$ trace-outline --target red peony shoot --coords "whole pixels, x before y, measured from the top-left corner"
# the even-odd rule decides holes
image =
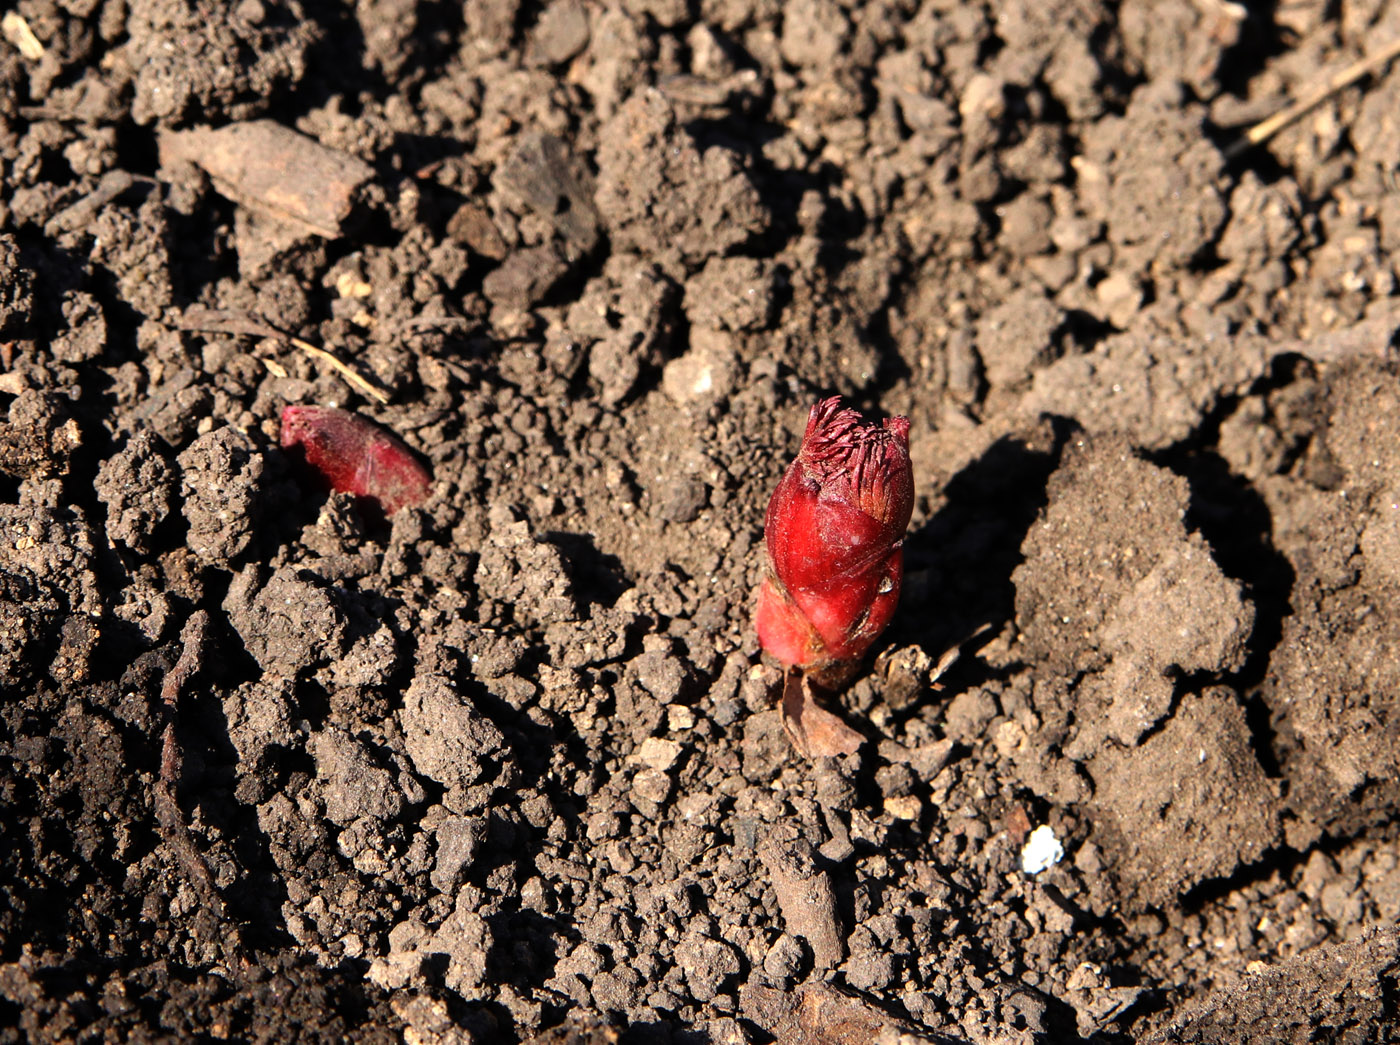
[[[833,397],[819,401],[812,409],[797,458],[786,471],[769,504],[765,529],[769,570],[758,591],[756,626],[761,646],[783,664],[823,678],[838,677],[866,652],[892,617],[898,601],[902,576],[902,545],[913,504],[913,477],[908,451],[909,420],[900,416],[876,424]]]
[[[356,413],[328,407],[289,405],[282,411],[280,441],[283,448],[301,447],[308,463],[326,479],[334,490],[349,493],[376,502],[387,516],[403,507],[418,504],[427,497],[431,486],[430,474],[413,453],[400,439]]]

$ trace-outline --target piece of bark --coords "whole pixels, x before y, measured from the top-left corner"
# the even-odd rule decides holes
[[[829,876],[817,865],[812,847],[806,840],[799,840],[771,845],[762,850],[761,857],[769,873],[788,932],[806,941],[811,948],[817,970],[830,970],[839,965],[844,956],[844,943],[834,891]]]
[[[497,168],[493,181],[498,190],[550,222],[569,247],[570,261],[596,248],[599,237],[599,219],[594,202],[594,187],[584,171],[573,161],[564,142],[552,135],[535,132],[522,135],[515,148]]]
[[[844,723],[839,717],[821,707],[816,700],[813,683],[803,671],[795,668],[789,670],[785,680],[782,701],[782,711],[784,726],[796,750],[806,758],[832,757],[855,753],[865,741],[864,736]]]
[[[958,1040],[938,1035],[884,1011],[863,995],[841,990],[827,983],[810,983],[799,988],[797,1003],[790,1012],[773,1030],[777,1045],[958,1045]]]
[[[300,133],[267,119],[213,129],[205,127],[161,132],[158,141],[160,161],[164,169],[190,162],[207,172],[220,193],[242,205],[311,233],[329,238],[338,238],[358,199],[360,190],[375,175],[372,167],[357,158],[326,146]]]

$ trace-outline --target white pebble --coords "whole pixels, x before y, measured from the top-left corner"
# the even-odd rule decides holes
[[[1064,855],[1064,848],[1049,825],[1041,825],[1032,831],[1021,851],[1021,863],[1023,872],[1032,875],[1038,874],[1059,862]]]

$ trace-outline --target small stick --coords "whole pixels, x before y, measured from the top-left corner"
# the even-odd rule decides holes
[[[934,689],[942,689],[939,680],[960,658],[963,648],[991,629],[991,622],[984,622],[963,639],[947,650],[941,655],[930,674],[929,679],[929,686]]]
[[[363,394],[383,405],[389,402],[388,396],[362,376],[330,352],[291,335],[281,335],[294,346],[313,357],[321,360],[341,374],[342,378]]]
[[[124,170],[112,170],[103,175],[96,189],[81,199],[63,209],[47,222],[45,228],[46,234],[52,235],[57,232],[72,232],[89,225],[95,220],[99,210],[136,184],[137,178]]]
[[[225,908],[207,863],[194,841],[188,825],[179,807],[176,790],[181,769],[181,756],[175,732],[175,722],[180,692],[199,667],[210,621],[207,612],[200,610],[193,613],[181,631],[182,650],[174,666],[166,674],[160,691],[166,718],[163,736],[160,772],[154,788],[154,805],[163,836],[175,852],[203,903],[222,922],[225,917]]]
[[[1295,121],[1329,98],[1372,72],[1379,72],[1400,54],[1400,37],[1378,52],[1357,62],[1333,76],[1311,94],[1292,103],[1274,115],[1258,123],[1225,150],[1226,158],[1234,159],[1249,149],[1266,141],[1279,131]]]
[[[432,331],[456,326],[471,328],[479,325],[479,321],[467,317],[449,316],[419,316],[392,324],[388,329],[394,331],[400,331],[409,334],[427,330]]]
[[[269,337],[287,341],[301,351],[325,363],[337,371],[345,381],[362,394],[383,405],[389,402],[388,395],[330,352],[280,330],[268,323],[250,315],[196,307],[187,308],[177,324],[183,329],[200,332],[223,333],[256,337]]]

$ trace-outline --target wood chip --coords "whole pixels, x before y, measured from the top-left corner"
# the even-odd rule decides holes
[[[817,864],[811,845],[803,839],[770,845],[759,854],[770,875],[787,931],[806,941],[812,949],[816,968],[820,970],[834,969],[843,960],[845,948],[834,891],[830,878]]]
[[[192,163],[207,172],[220,193],[240,204],[309,233],[329,238],[339,238],[363,187],[374,177],[374,169],[359,159],[324,145],[298,132],[267,119],[217,128],[198,127],[183,131],[164,131],[157,138],[161,167],[170,169],[182,163]]]

